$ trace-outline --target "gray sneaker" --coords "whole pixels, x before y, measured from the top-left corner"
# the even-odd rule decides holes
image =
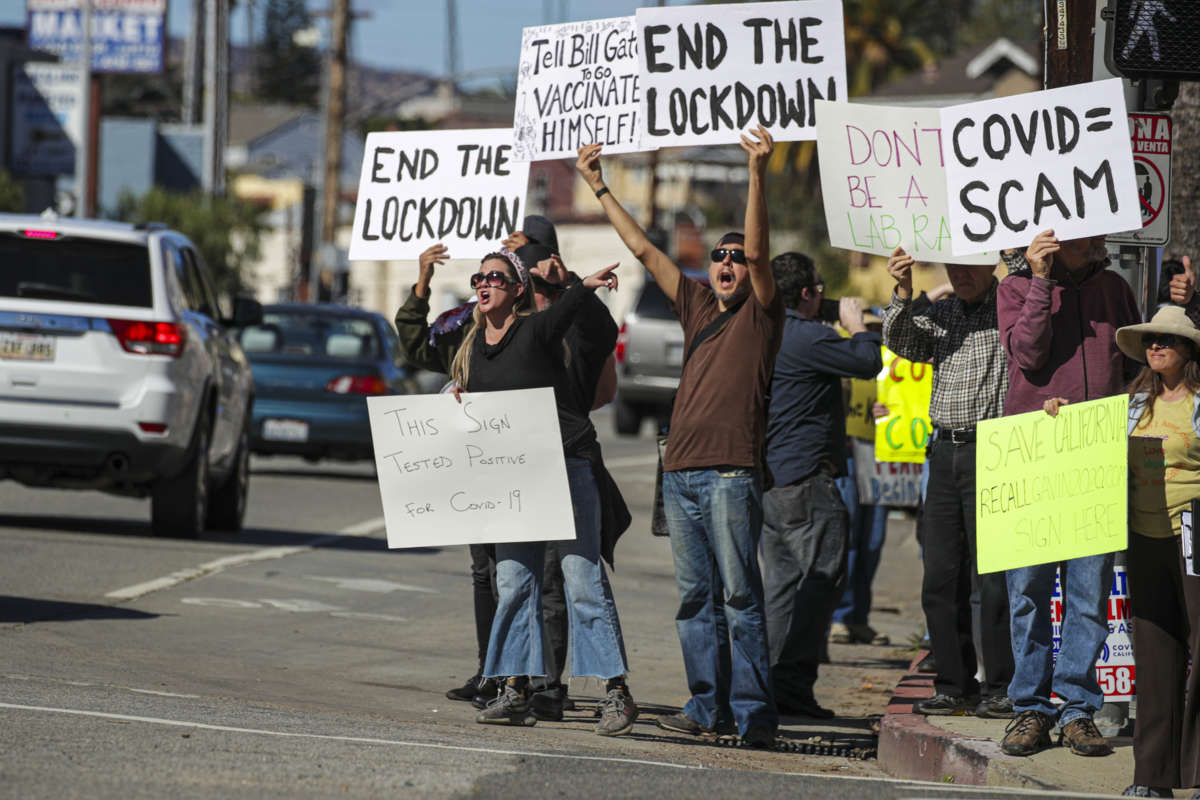
[[[608,690],[600,708],[600,720],[595,729],[596,734],[604,736],[617,736],[627,734],[632,730],[634,721],[638,718],[638,707],[628,692],[627,688],[618,687]]]
[[[532,714],[529,701],[524,692],[505,682],[502,692],[496,698],[489,702],[482,712],[476,718],[477,723],[488,724],[534,726],[537,722],[537,718]]]

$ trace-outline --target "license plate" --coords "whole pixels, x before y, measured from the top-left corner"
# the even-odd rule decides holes
[[[56,337],[47,335],[7,332],[2,332],[0,336],[0,359],[9,360],[34,361],[53,361],[55,357],[56,343]]]
[[[263,421],[262,432],[263,440],[294,442],[307,442],[309,427],[307,422],[295,420],[277,419],[267,419]]]
[[[666,362],[668,366],[681,366],[683,353],[683,343],[668,343],[666,347]]]

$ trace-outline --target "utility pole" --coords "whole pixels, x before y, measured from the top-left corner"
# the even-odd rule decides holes
[[[227,135],[228,93],[228,0],[207,0],[206,7],[204,85],[204,116],[205,132],[203,162],[202,187],[207,194],[216,196],[225,194],[225,186],[223,158]]]
[[[190,0],[191,6],[188,33],[185,44],[185,53],[182,120],[185,124],[194,125],[200,123],[202,111],[202,93],[200,89],[203,79],[202,71],[203,61],[205,20],[204,13],[205,0]]]
[[[666,234],[659,229],[659,215],[657,203],[657,194],[659,186],[658,172],[659,160],[659,150],[655,149],[650,151],[647,155],[648,183],[648,216],[646,226],[647,231],[657,235],[663,241],[655,241],[654,244],[665,250]],[[656,5],[661,8],[664,4],[664,0],[657,0]]]
[[[458,46],[458,30],[456,4],[456,0],[447,0],[447,31],[446,80],[453,87],[459,71]]]
[[[92,192],[92,149],[95,133],[92,124],[92,0],[83,0],[81,16],[82,20],[82,39],[80,51],[81,89],[81,101],[80,112],[84,133],[84,137],[76,151],[75,164],[75,192],[76,196],[75,213],[76,217],[86,217],[90,215],[89,198]]]
[[[1046,21],[1045,40],[1045,65],[1044,88],[1056,88],[1090,82],[1093,78],[1094,29],[1096,14],[1096,0],[1045,0],[1044,17]]]
[[[340,201],[341,187],[340,183],[343,130],[345,111],[348,30],[350,21],[349,0],[334,0],[331,11],[332,31],[329,56],[325,126],[322,217],[321,222],[321,243],[330,245],[336,241],[337,214]]]

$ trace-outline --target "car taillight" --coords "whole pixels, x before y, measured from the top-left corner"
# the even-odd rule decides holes
[[[171,322],[150,322],[109,319],[108,324],[124,350],[130,353],[164,355],[177,357],[182,353],[186,340],[186,329],[181,325]]]
[[[615,354],[615,359],[618,364],[623,364],[626,351],[626,323],[622,323],[619,329],[619,333],[616,342],[614,354]]]
[[[343,375],[329,381],[325,386],[326,391],[338,394],[380,395],[389,393],[389,387],[379,376],[367,375]]]

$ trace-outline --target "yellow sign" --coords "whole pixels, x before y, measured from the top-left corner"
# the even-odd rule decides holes
[[[979,573],[986,573],[1124,550],[1127,539],[1127,434],[1128,396],[1120,395],[1062,407],[1056,418],[1039,411],[980,422],[977,428],[976,463],[976,517]]]
[[[873,440],[875,436],[875,421],[873,413],[873,407],[876,400],[877,392],[876,381],[872,379],[849,379],[850,395],[846,411],[846,432],[848,436],[868,440]]]
[[[883,347],[883,368],[876,380],[878,401],[887,407],[889,414],[875,421],[874,435],[876,459],[882,462],[897,462],[920,463],[925,461],[925,448],[932,433],[932,426],[929,415],[933,368],[930,364],[912,362]]]

